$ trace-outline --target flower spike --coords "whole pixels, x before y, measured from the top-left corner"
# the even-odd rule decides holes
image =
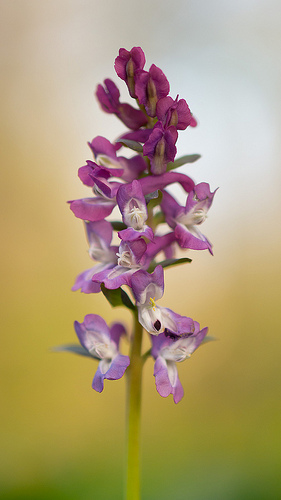
[[[129,397],[139,405],[140,393],[136,396],[135,380],[140,388],[141,368],[145,359],[150,355],[154,358],[154,374],[157,392],[164,398],[171,394],[176,404],[183,398],[183,388],[177,372],[177,363],[186,360],[200,346],[207,334],[208,328],[201,329],[198,322],[159,304],[164,294],[164,269],[192,261],[186,257],[176,256],[179,250],[208,250],[212,255],[212,245],[200,230],[212,205],[215,193],[205,181],[197,184],[188,175],[176,170],[199,159],[201,155],[189,153],[177,159],[177,142],[180,132],[198,125],[185,99],[169,95],[170,85],[166,76],[160,68],[154,64],[145,70],[145,55],[141,47],[134,47],[130,50],[121,47],[114,64],[117,75],[127,85],[129,96],[135,102],[121,102],[119,87],[108,77],[96,88],[96,97],[102,110],[107,114],[115,115],[127,128],[114,141],[98,135],[88,143],[93,157],[77,170],[79,178],[91,193],[85,198],[69,201],[70,208],[76,217],[83,221],[88,241],[90,258],[95,261],[93,267],[78,274],[72,289],[88,294],[102,292],[112,307],[127,307],[134,315],[134,331],[128,337],[130,344],[130,357],[119,352],[119,338],[126,333],[125,328],[120,322],[109,326],[99,314],[88,314],[82,323],[74,322],[75,330],[81,344],[68,350],[99,359],[99,364],[91,386],[98,392],[103,392],[105,379],[114,380],[122,377],[129,365],[128,376]],[[172,193],[172,186],[178,183],[186,194],[186,203],[182,207]],[[151,339],[152,347],[148,354],[142,355],[142,340],[143,328]],[[129,288],[128,294],[122,289],[123,285]],[[188,288],[183,283],[183,290]]]

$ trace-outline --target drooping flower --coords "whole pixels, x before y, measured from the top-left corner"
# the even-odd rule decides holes
[[[126,333],[125,327],[119,323],[115,323],[109,328],[104,319],[98,315],[94,314],[85,315],[84,322],[80,323],[76,320],[74,324],[76,333],[81,344],[93,357],[100,360],[100,362],[92,383],[92,388],[98,392],[102,392],[105,379],[112,380],[120,379],[124,374],[126,369],[130,363],[129,357],[119,353],[119,345],[120,337]]]
[[[212,203],[213,198],[216,191],[212,192],[210,190],[209,184],[205,183],[201,183],[193,187],[192,191],[188,195],[185,207],[180,206],[172,196],[168,193],[164,191],[161,207],[167,222],[174,230],[177,241],[182,248],[186,248],[198,250],[208,249],[212,255],[212,245],[208,240],[199,230],[197,226],[202,224],[205,220],[207,216],[207,213]]]
[[[158,337],[151,336],[152,344],[152,349],[151,353],[155,360],[154,373],[157,392],[163,397],[167,397],[171,393],[175,403],[178,403],[182,398],[184,394],[183,388],[179,379],[176,363],[183,361],[191,356],[191,355],[199,346],[208,332],[208,328],[206,327],[201,330],[198,328],[191,334],[178,338],[171,337],[165,333],[161,333]]]

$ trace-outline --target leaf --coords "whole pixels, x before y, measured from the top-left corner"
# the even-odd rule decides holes
[[[159,263],[163,268],[168,267],[174,266],[186,263],[191,263],[192,261],[192,259],[188,258],[181,258],[179,259],[167,259]]]
[[[188,163],[192,163],[196,161],[200,158],[201,158],[201,155],[197,154],[193,154],[191,155],[186,155],[181,157],[177,159],[173,162],[169,162],[167,166],[167,171],[169,171],[179,167]]]
[[[103,294],[111,305],[114,307],[121,306],[123,305],[121,294],[121,288],[111,290],[106,288],[104,284],[102,282],[101,286],[101,290]]]
[[[186,258],[182,258],[178,259],[167,259],[157,263],[155,261],[151,263],[149,267],[148,272],[153,272],[155,268],[157,265],[161,265],[163,268],[170,267],[186,263],[188,263],[192,262],[192,259]]]
[[[101,290],[104,295],[108,301],[112,306],[112,307],[123,306],[123,305],[132,310],[135,310],[135,306],[134,306],[126,292],[120,287],[116,289],[111,290],[106,288],[102,282],[101,286]]]
[[[208,335],[202,340],[201,345],[214,341],[218,340],[217,338],[209,335]]]
[[[89,353],[85,348],[80,345],[76,344],[69,344],[65,345],[57,346],[50,349],[54,352],[72,352],[72,353],[87,357],[93,358],[94,356]],[[100,359],[98,358],[97,358],[95,359]]]
[[[142,360],[143,364],[144,364],[151,354],[151,350],[153,349],[149,348],[151,349],[147,349],[149,350],[145,352],[142,356]]]
[[[123,304],[128,308],[134,311],[136,310],[136,306],[134,306],[134,305],[125,291],[121,288],[121,296]]]
[[[121,143],[125,146],[137,152],[142,153],[143,151],[143,146],[138,142],[133,140],[120,138],[115,141]]]
[[[120,221],[110,221],[110,222],[112,226],[113,230],[118,231],[120,231],[127,228],[127,225]]]

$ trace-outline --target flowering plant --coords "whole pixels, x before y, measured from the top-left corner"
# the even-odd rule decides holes
[[[70,207],[75,216],[83,220],[89,245],[89,256],[96,262],[94,266],[78,275],[72,289],[88,294],[102,293],[113,307],[124,306],[132,311],[134,319],[133,333],[129,334],[124,326],[118,322],[108,326],[103,318],[96,314],[87,314],[82,323],[74,322],[75,330],[81,346],[65,346],[61,348],[100,360],[91,386],[95,390],[102,393],[105,379],[118,380],[126,373],[128,380],[128,446],[127,499],[139,499],[139,432],[142,366],[149,355],[155,359],[154,374],[157,392],[164,398],[172,394],[175,404],[181,400],[184,393],[177,371],[177,363],[186,360],[203,343],[209,328],[200,328],[200,323],[156,303],[164,294],[164,269],[192,261],[188,258],[176,258],[176,248],[213,251],[211,243],[199,230],[213,201],[214,194],[207,183],[195,184],[190,177],[175,170],[179,167],[195,161],[201,156],[193,154],[176,159],[178,131],[198,125],[185,100],[169,96],[169,82],[160,68],[153,64],[148,71],[144,70],[145,56],[141,47],[133,47],[131,51],[121,48],[115,62],[116,73],[126,83],[131,98],[135,100],[137,107],[120,102],[119,88],[109,79],[104,80],[104,85],[98,85],[96,95],[102,109],[107,113],[116,115],[129,130],[112,143],[104,137],[97,136],[88,144],[94,157],[78,170],[79,179],[93,191],[88,198],[70,201]],[[182,207],[165,188],[179,182],[186,194],[186,204]],[[125,356],[119,352],[119,342],[122,335],[126,335],[130,343],[130,354]],[[150,337],[152,347],[147,353],[142,354],[142,338],[143,328]],[[116,206],[119,210],[119,221],[109,217]],[[124,149],[133,151],[132,157],[122,156]],[[125,284],[129,289],[128,293],[122,288]]]

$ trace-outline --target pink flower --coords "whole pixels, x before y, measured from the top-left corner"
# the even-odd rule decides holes
[[[100,360],[97,370],[92,383],[92,388],[98,392],[103,392],[105,379],[114,380],[120,379],[124,374],[126,369],[130,363],[129,357],[120,354],[118,349],[119,345],[120,337],[126,333],[124,326],[119,323],[115,323],[109,328],[103,318],[98,315],[93,314],[85,315],[84,322],[80,323],[76,320],[74,324],[76,333],[81,344],[88,353],[95,358]]]
[[[178,403],[182,398],[184,394],[183,388],[179,379],[176,363],[183,361],[191,356],[191,355],[199,346],[209,331],[207,327],[200,330],[199,326],[195,331],[190,333],[185,336],[178,338],[172,337],[164,333],[160,334],[158,337],[152,336],[152,348],[151,355],[155,358],[154,373],[157,392],[163,397],[167,397],[171,393],[175,403]]]

